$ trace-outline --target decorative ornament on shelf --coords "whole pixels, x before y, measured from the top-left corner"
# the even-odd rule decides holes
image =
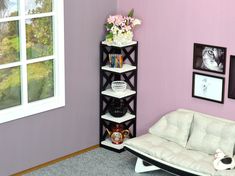
[[[133,17],[134,13],[134,9],[132,9],[128,14],[128,16],[124,16],[120,15],[109,16],[105,25],[107,30],[107,33],[105,37],[105,42],[110,45],[120,45],[118,46],[129,44],[133,41],[133,30],[136,25],[140,25],[141,23],[142,22],[138,19]]]
[[[111,129],[112,130],[106,129],[106,130],[108,133],[110,137],[113,144],[122,144],[125,138],[129,135],[129,131],[128,129],[124,129],[124,125],[122,124],[116,124],[112,126]]]
[[[127,83],[124,81],[112,81],[111,86],[112,90],[117,93],[120,93],[125,91],[127,87]]]
[[[122,54],[109,54],[109,59],[110,67],[115,68],[122,68],[123,66],[123,58]]]
[[[127,112],[127,106],[126,106],[124,101],[121,99],[114,99],[110,104],[108,110],[111,115],[116,118],[120,118],[124,116]]]

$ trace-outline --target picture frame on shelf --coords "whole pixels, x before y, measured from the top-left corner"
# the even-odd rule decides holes
[[[228,93],[228,98],[235,99],[235,56],[233,55],[231,55],[230,58],[230,63],[229,74],[229,78]]]
[[[192,85],[192,97],[211,101],[224,104],[224,79],[225,78],[216,76],[204,74],[203,73],[193,72]]]
[[[227,49],[224,47],[210,45],[197,43],[194,43],[193,56],[193,69],[201,70],[211,72],[223,74],[225,74],[226,60],[226,55]]]

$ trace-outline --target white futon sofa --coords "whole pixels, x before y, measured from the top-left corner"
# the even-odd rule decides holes
[[[138,137],[127,140],[124,144],[124,148],[138,157],[136,164],[135,171],[138,173],[160,169],[182,176],[235,176],[235,169],[230,170],[216,171],[213,166],[214,156],[216,149],[221,149],[227,156],[234,156],[235,134],[235,122],[212,116],[189,110],[179,109],[165,115],[155,124],[149,129],[149,133]]]

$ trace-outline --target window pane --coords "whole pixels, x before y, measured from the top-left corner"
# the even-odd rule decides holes
[[[26,0],[26,14],[33,14],[40,13],[51,12],[52,10],[52,0]]]
[[[21,104],[21,92],[20,73],[20,67],[16,67],[12,68],[9,68],[0,70],[0,109],[3,109],[19,105]]]
[[[18,14],[18,0],[0,0],[0,18],[3,18],[13,16],[17,16]]]
[[[27,68],[28,72],[28,101],[31,102],[43,99],[54,96],[54,92],[53,65],[53,61],[51,60],[49,61],[42,62],[31,64],[29,64]]]
[[[52,55],[53,53],[53,32],[52,21],[52,17],[46,17],[42,18],[38,18],[27,20],[26,21],[26,28],[27,48],[27,58],[30,59],[46,56]]]
[[[13,62],[18,61],[19,61],[20,57],[20,51],[19,40],[19,36],[18,21],[13,21],[11,22],[4,22],[0,23],[0,64],[4,64]]]

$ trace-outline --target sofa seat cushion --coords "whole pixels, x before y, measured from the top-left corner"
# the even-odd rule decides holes
[[[156,123],[149,129],[149,133],[154,134],[158,136],[166,139],[176,143],[184,147],[186,146],[188,139],[191,125],[193,118],[193,112],[179,111],[174,111],[165,115]]]
[[[235,169],[231,170],[228,170],[218,171],[213,175],[216,176],[235,176]]]
[[[189,140],[187,144],[187,148],[190,149],[201,151],[210,154],[215,154],[216,149],[221,149],[226,155],[233,156],[234,151],[235,137],[235,123],[221,120],[212,116],[207,115],[199,113],[195,113],[192,127],[192,131]]]
[[[127,140],[125,143],[125,145],[135,148],[140,151],[150,155],[156,158],[186,169],[198,172],[205,174],[209,174],[213,175],[216,172],[213,166],[213,163],[214,157],[205,153],[197,151],[189,150],[175,143],[157,136],[152,134],[145,134],[145,135]]]

